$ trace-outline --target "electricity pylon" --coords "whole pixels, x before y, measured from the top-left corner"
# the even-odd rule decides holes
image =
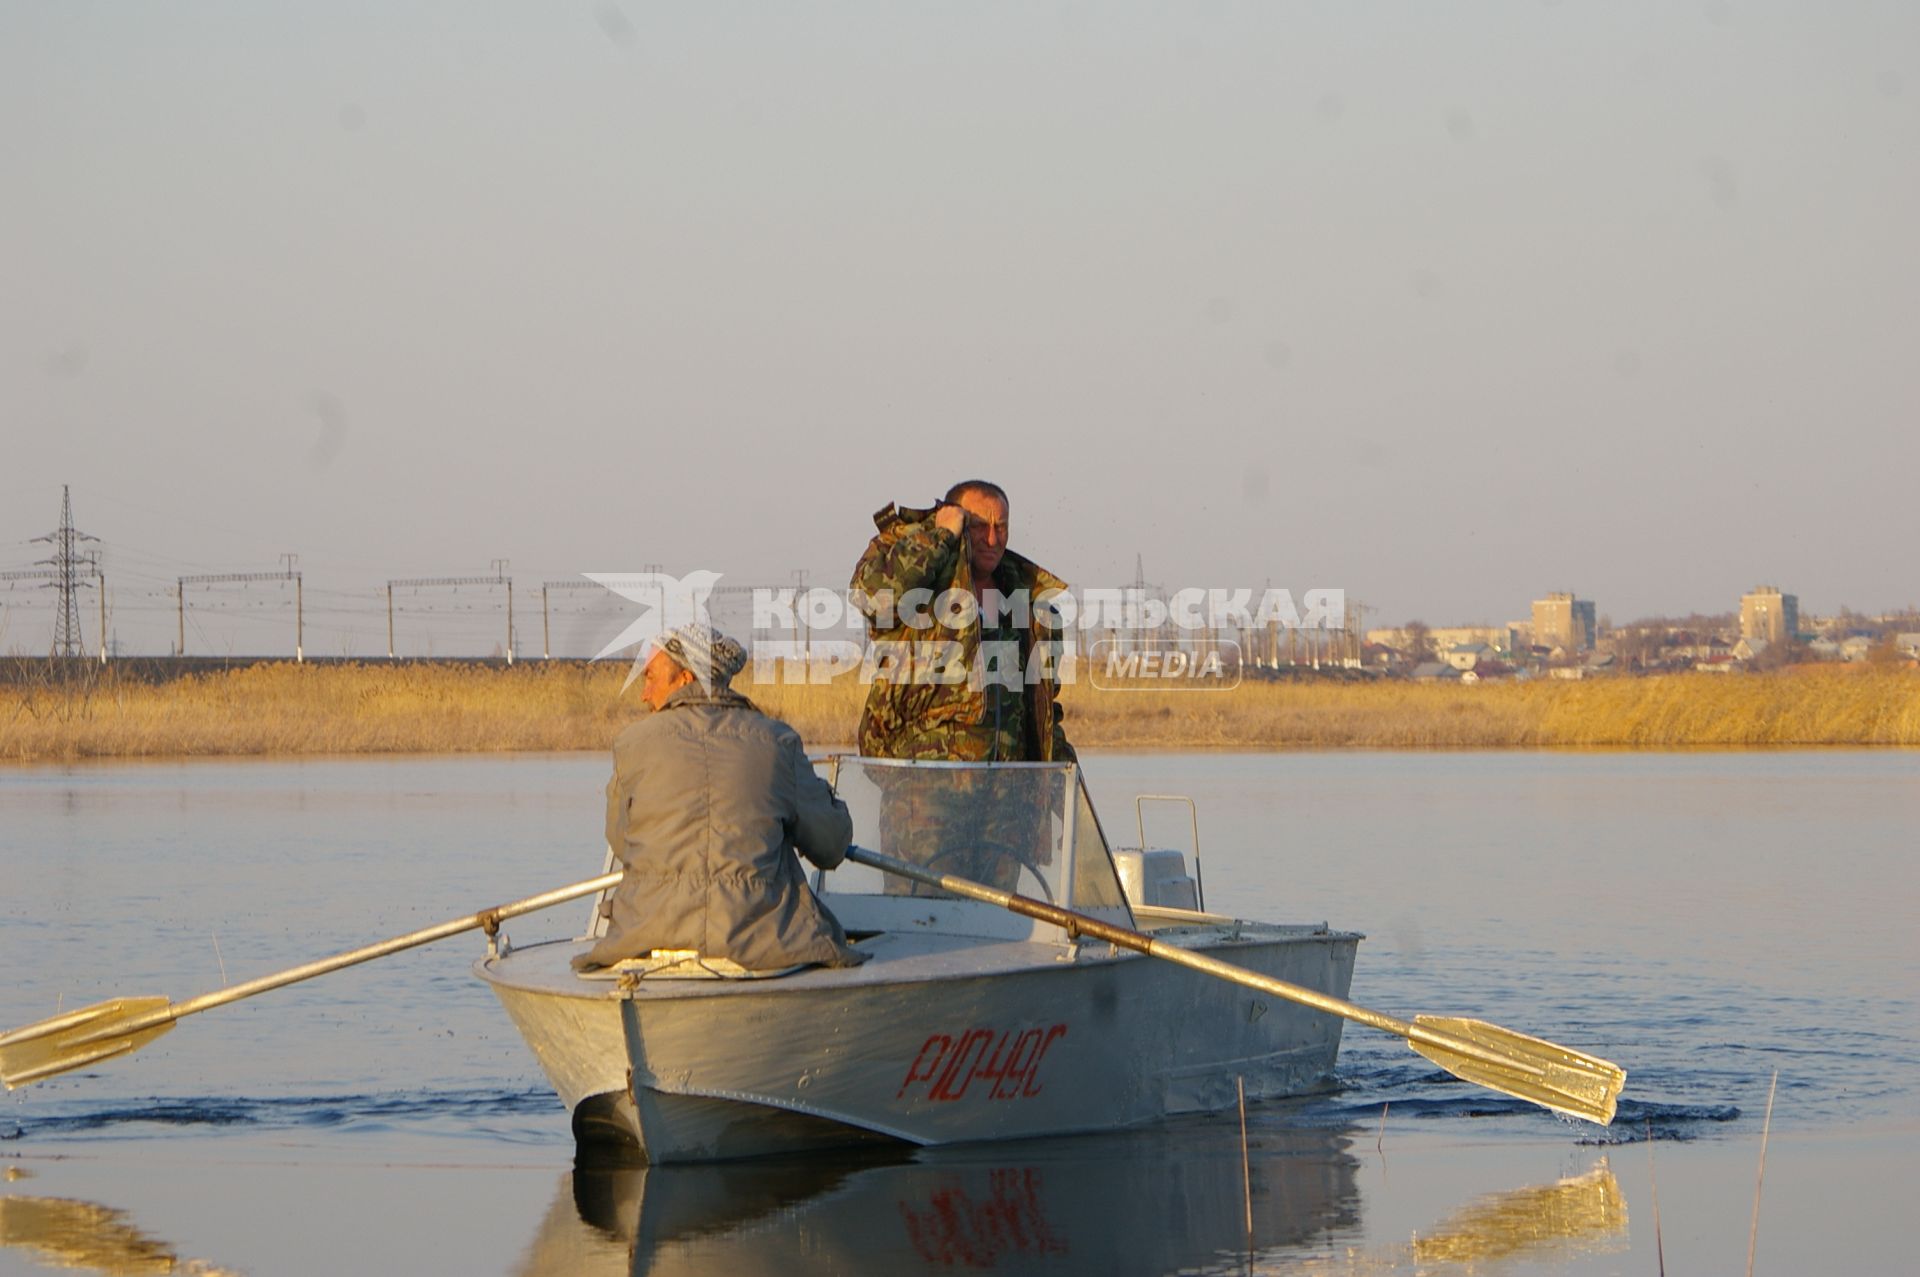
[[[78,543],[98,541],[97,537],[75,531],[73,521],[69,487],[63,484],[63,503],[60,527],[53,533],[32,539],[37,542],[49,542],[55,547],[52,557],[37,562],[53,569],[54,580],[48,583],[60,592],[54,634],[52,652],[55,657],[79,657],[82,653],[83,641],[78,612],[77,589],[88,582],[82,579],[83,575],[97,575],[97,564],[77,549]]]

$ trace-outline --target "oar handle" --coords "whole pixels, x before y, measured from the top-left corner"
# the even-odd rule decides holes
[[[614,887],[621,881],[624,873],[616,871],[461,917],[363,947],[201,995],[103,1030],[102,1036],[123,1036],[278,988],[360,964],[467,931],[497,926],[499,922]]]

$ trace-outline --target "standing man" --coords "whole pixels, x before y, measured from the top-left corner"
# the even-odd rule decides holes
[[[874,517],[878,529],[854,571],[851,587],[875,650],[874,677],[858,731],[860,753],[873,757],[1006,763],[1074,760],[1057,699],[1058,621],[1046,599],[1066,583],[1008,548],[1009,502],[1003,488],[981,479],[957,483],[932,510],[885,508]],[[871,769],[883,795],[879,822],[884,851],[903,859],[1012,890],[1026,866],[1042,877],[1053,858],[1049,809],[1056,806],[1058,778],[1021,768],[981,771]],[[888,890],[925,894],[889,878]]]
[[[807,887],[795,850],[823,869],[843,861],[853,830],[848,810],[813,769],[793,728],[765,715],[727,685],[747,662],[739,642],[696,623],[663,634],[643,669],[642,694],[653,712],[619,732],[614,745],[614,774],[608,786],[607,840],[626,871],[609,904],[609,932],[588,952],[573,959],[577,970],[605,967],[659,950],[690,950],[758,972],[805,964],[855,966],[868,956],[850,947],[839,923]]]
[[[860,752],[869,756],[976,761],[1067,761],[1074,757],[1061,724],[1057,669],[1057,621],[1045,599],[1067,587],[1059,578],[1008,548],[1010,504],[1003,488],[982,479],[955,484],[939,504],[927,511],[888,506],[874,516],[877,528],[850,581],[854,599],[866,617],[869,638],[883,654],[860,722]],[[971,616],[938,605],[950,592],[974,598]]]

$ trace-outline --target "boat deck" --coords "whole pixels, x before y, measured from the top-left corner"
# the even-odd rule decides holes
[[[869,934],[851,931],[856,947],[873,955],[865,965],[849,968],[806,967],[787,975],[747,979],[646,976],[637,979],[604,970],[590,977],[572,971],[570,960],[592,943],[586,939],[544,942],[510,950],[504,957],[484,959],[474,969],[487,981],[532,992],[596,1001],[630,999],[643,1001],[736,996],[765,991],[771,981],[784,990],[826,989],[845,990],[890,984],[1003,975],[1063,964],[1152,961],[1144,956],[1097,942],[1073,944],[918,930],[890,930]],[[1332,934],[1324,924],[1283,925],[1186,915],[1197,920],[1153,928],[1154,937],[1188,947],[1203,948],[1229,960],[1237,945],[1269,945],[1290,940],[1323,941]]]

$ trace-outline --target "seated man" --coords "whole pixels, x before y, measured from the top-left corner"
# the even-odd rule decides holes
[[[868,956],[850,947],[838,922],[807,888],[795,849],[824,869],[841,863],[852,835],[849,811],[808,763],[798,735],[784,723],[766,716],[727,685],[747,661],[741,645],[705,625],[687,625],[662,636],[643,670],[642,695],[654,712],[620,731],[614,745],[615,770],[608,787],[607,837],[626,874],[610,900],[610,931],[574,963],[582,971],[663,950],[691,950],[759,972],[804,964],[855,966]]]

